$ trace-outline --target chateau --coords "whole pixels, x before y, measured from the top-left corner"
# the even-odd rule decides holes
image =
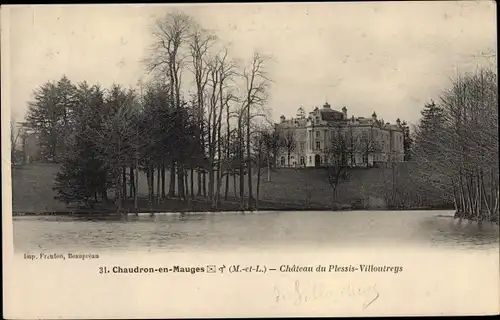
[[[276,129],[282,133],[283,145],[277,158],[277,167],[315,167],[327,165],[340,152],[345,153],[341,156],[345,165],[352,167],[370,167],[376,165],[388,165],[393,162],[404,162],[403,129],[399,118],[395,124],[385,123],[377,118],[375,111],[370,118],[348,116],[346,107],[342,107],[342,111],[333,110],[329,104],[325,103],[322,108],[316,107],[307,118],[303,107],[299,108],[296,118],[287,119],[281,115],[280,123],[276,124]],[[343,148],[339,148],[338,144],[342,144]]]

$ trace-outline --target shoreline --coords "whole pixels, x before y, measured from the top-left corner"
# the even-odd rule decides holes
[[[93,218],[117,218],[157,216],[186,216],[218,214],[231,214],[238,213],[243,214],[274,213],[294,211],[309,211],[324,212],[322,211],[336,212],[369,211],[450,211],[450,215],[436,215],[440,217],[452,218],[452,220],[474,222],[480,224],[487,223],[494,224],[498,226],[500,225],[498,221],[484,219],[479,221],[476,217],[470,218],[461,215],[457,215],[457,212],[452,209],[440,208],[431,208],[427,207],[421,208],[396,209],[380,208],[360,208],[342,209],[320,208],[290,208],[284,207],[282,208],[264,208],[257,210],[234,210],[226,209],[205,211],[185,210],[187,211],[171,210],[160,210],[148,209],[140,210],[137,214],[134,212],[127,212],[117,213],[116,211],[106,210],[82,211],[52,211],[42,212],[12,211],[12,217],[34,217],[38,216],[43,217],[49,216],[70,217]]]
[[[367,211],[439,211],[453,211],[452,209],[423,207],[424,208],[406,208],[402,209],[386,208],[352,208],[346,209],[318,208],[302,208],[284,207],[282,208],[263,208],[256,210],[238,210],[224,209],[203,211],[187,210],[184,211],[164,209],[160,210],[140,209],[138,213],[139,216],[150,215],[166,215],[170,214],[187,215],[193,215],[223,213],[248,213],[271,212],[304,211],[329,211],[334,212]],[[126,216],[136,216],[136,212],[123,212],[120,214],[115,211],[108,210],[80,211],[46,211],[42,212],[24,211],[13,211],[11,216],[93,216],[117,216],[121,215]]]

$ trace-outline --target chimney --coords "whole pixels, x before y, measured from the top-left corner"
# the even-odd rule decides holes
[[[347,119],[347,108],[344,106],[342,109],[342,111],[344,119]]]
[[[401,122],[399,118],[396,120],[397,125],[400,126],[401,126]]]

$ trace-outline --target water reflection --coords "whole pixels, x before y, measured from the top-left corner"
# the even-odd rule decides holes
[[[356,211],[351,212],[263,212],[246,214],[238,213],[129,216],[125,218],[107,217],[15,217],[14,222],[14,242],[16,251],[26,251],[40,249],[68,249],[88,250],[93,248],[110,249],[143,250],[160,249],[189,251],[194,248],[213,250],[220,250],[244,248],[292,248],[298,246],[304,246],[334,248],[347,247],[367,247],[380,245],[397,247],[406,246],[457,248],[462,249],[486,249],[498,247],[499,234],[498,226],[487,223],[481,226],[476,223],[454,220],[452,212],[436,211]]]
[[[490,223],[477,224],[479,223],[466,220],[459,220],[449,216],[439,216],[425,219],[422,223],[423,229],[432,234],[432,240],[435,242],[443,242],[464,248],[477,247],[478,249],[487,248],[498,245],[499,239],[499,229],[497,225]]]

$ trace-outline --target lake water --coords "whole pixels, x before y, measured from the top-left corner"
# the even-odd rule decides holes
[[[129,217],[125,219],[96,219],[48,216],[38,217],[14,217],[13,237],[16,254],[11,265],[7,283],[12,312],[27,318],[90,318],[243,317],[432,315],[498,314],[499,234],[497,225],[458,222],[450,211],[371,211],[325,212],[277,212],[168,215]],[[100,271],[103,266],[113,271],[117,266],[126,268],[145,267],[170,267],[175,266],[217,266],[216,274],[179,272],[137,274],[109,273]],[[98,259],[27,260],[22,253],[37,255],[41,253],[99,253]],[[316,268],[333,266],[367,265],[399,271],[377,272],[325,272]],[[258,265],[268,268],[267,275],[255,272],[229,273],[230,266],[246,267]],[[287,272],[292,265],[314,268],[315,272]],[[59,301],[58,307],[54,308],[54,301]],[[220,267],[228,267],[224,273]]]
[[[499,250],[499,226],[486,223],[480,226],[475,223],[453,219],[453,211],[368,211],[334,212],[321,212],[282,212],[187,214],[183,216],[176,214],[130,216],[122,219],[96,219],[77,217],[45,216],[36,216],[14,217],[14,245],[16,253],[46,250],[97,251],[175,251],[188,252],[194,250],[223,251],[230,250],[261,250],[311,248],[319,249],[368,247],[400,248],[404,247],[470,250]]]

